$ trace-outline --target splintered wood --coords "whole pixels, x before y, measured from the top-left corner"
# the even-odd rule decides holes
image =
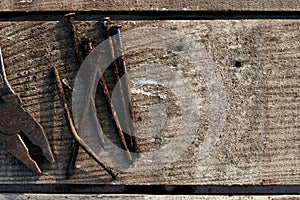
[[[143,48],[126,54],[133,104],[134,120],[139,131],[136,135],[150,134],[151,138],[137,139],[141,153],[156,151],[163,151],[165,146],[170,143],[178,132],[189,130],[193,124],[182,123],[182,113],[187,110],[191,112],[197,111],[198,119],[195,135],[190,144],[174,162],[168,163],[157,169],[145,171],[122,171],[113,183],[126,184],[300,184],[300,126],[300,81],[300,50],[300,22],[296,20],[275,20],[199,21],[139,21],[121,22],[124,32],[147,27],[168,29],[190,38],[194,45],[198,45],[206,51],[224,86],[226,113],[224,126],[210,150],[202,157],[202,145],[207,139],[206,133],[212,123],[216,123],[220,119],[211,117],[214,110],[212,101],[218,88],[209,88],[204,71],[199,70],[196,63],[189,63],[188,55],[180,57],[175,53],[185,51],[188,44],[176,46],[176,51],[167,51],[163,49]],[[8,79],[16,93],[20,94],[25,108],[40,122],[48,136],[57,163],[50,164],[42,160],[41,168],[45,173],[41,176],[34,176],[32,172],[14,158],[0,144],[0,183],[110,183],[110,175],[99,169],[98,164],[80,150],[73,177],[68,181],[65,176],[65,172],[71,151],[71,138],[51,76],[51,68],[55,66],[61,73],[61,77],[73,85],[77,71],[77,61],[72,45],[72,35],[68,29],[66,21],[43,21],[0,22],[0,40],[6,65]],[[117,145],[119,144],[108,108],[99,88],[95,100],[99,119],[106,139]],[[96,44],[100,44],[104,39],[100,22],[92,21],[75,21],[80,38],[86,36],[94,38]],[[153,81],[153,77],[168,77],[167,83],[180,84],[176,91],[183,94],[188,90],[185,86],[189,85],[194,99],[180,99],[174,91],[157,82]],[[104,161],[110,161],[112,166],[123,158],[106,148],[101,154]],[[114,87],[112,69],[106,69],[105,74],[111,92]],[[177,73],[181,79],[172,80],[169,69]],[[178,101],[193,102],[184,109]],[[72,102],[72,92],[67,90],[67,101]],[[95,141],[92,137],[85,137],[87,143]],[[166,66],[160,73],[155,66]],[[40,157],[39,152],[32,152],[33,156]],[[179,141],[175,147],[180,149],[182,145]],[[144,154],[137,159],[146,158]],[[136,34],[136,41],[141,40]]]

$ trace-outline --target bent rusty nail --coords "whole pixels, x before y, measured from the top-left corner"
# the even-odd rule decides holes
[[[82,63],[84,59],[79,49],[80,43],[79,37],[78,37],[76,28],[74,20],[75,13],[70,13],[64,16],[67,17],[70,26],[70,30],[72,35],[73,47],[75,51],[76,57],[78,63],[79,68]],[[67,173],[67,177],[71,177],[74,172],[75,165],[78,153],[79,147],[79,146],[76,141],[72,141],[72,150],[70,160],[68,164],[67,170],[66,175]],[[100,139],[101,146],[103,147],[103,139],[101,127],[99,129],[99,122],[95,121],[96,126],[97,124],[97,133]],[[83,112],[86,114],[84,114],[80,123],[79,131],[80,133],[83,129],[83,125],[85,121],[87,113],[88,112]],[[87,104],[86,108],[88,108],[90,101],[87,101],[88,106]],[[93,101],[93,108],[95,111],[95,105]],[[96,120],[97,116],[92,117]]]
[[[97,113],[94,100],[92,97],[92,93],[95,80],[96,77],[94,76],[91,81],[88,88],[89,90],[89,95],[87,96],[85,108],[81,119],[79,123],[79,127],[78,130],[80,134],[83,130],[86,118],[88,113],[88,109],[90,105],[91,104],[92,104],[93,114],[94,114],[93,118],[94,122],[96,125],[96,131],[100,140],[100,144],[103,148],[104,150],[104,141],[101,126],[100,128],[99,122],[97,117]],[[67,177],[71,177],[73,175],[76,161],[78,153],[79,147],[79,143],[78,145],[76,141],[73,141],[72,146],[72,150],[70,160],[68,164],[67,170],[66,175],[67,173]],[[74,46],[76,50],[78,52],[76,55],[79,62],[79,65],[81,65],[81,61],[85,60],[82,56],[83,53],[87,54],[88,56],[88,53],[93,50],[93,46],[89,46],[92,47],[88,50],[89,52],[83,52],[81,54],[79,51],[79,44],[74,42]],[[77,35],[75,29],[74,35]]]
[[[70,13],[65,15],[67,18],[69,25],[72,37],[73,47],[75,51],[76,57],[76,59],[80,67],[82,61],[78,46],[79,44],[79,39],[77,35],[76,27],[74,21],[74,19],[75,13]],[[67,178],[70,178],[74,173],[75,164],[76,162],[79,149],[79,145],[75,139],[73,139],[72,144],[72,149],[70,159],[67,167],[67,171],[66,172]]]
[[[59,91],[59,95],[63,106],[65,117],[69,128],[73,136],[78,143],[85,151],[90,156],[108,173],[110,174],[113,179],[114,179],[117,177],[118,173],[113,170],[113,169],[109,167],[105,164],[100,161],[100,159],[96,153],[82,140],[78,134],[73,122],[71,115],[66,99],[62,84],[59,74],[58,69],[57,71],[56,67],[53,67],[52,69],[55,76],[56,83]]]
[[[68,179],[72,177],[74,174],[74,170],[77,157],[79,150],[79,146],[78,142],[74,139],[73,138],[71,151],[72,153],[67,167],[67,171],[66,174]],[[96,132],[98,133],[98,137],[100,140],[100,144],[104,150],[104,146],[103,135],[99,133],[102,133],[102,130],[98,121],[95,121],[97,131]],[[62,83],[70,90],[72,91],[74,90],[66,79],[62,79]],[[92,102],[93,106],[92,107],[94,116],[93,119],[97,120],[97,111],[93,100],[92,98]],[[82,127],[81,128],[82,130]]]
[[[66,173],[67,179],[71,178],[74,174],[74,171],[75,165],[79,151],[79,146],[80,146],[78,142],[74,139],[72,141],[71,154],[71,158],[70,156],[67,168],[67,172]]]

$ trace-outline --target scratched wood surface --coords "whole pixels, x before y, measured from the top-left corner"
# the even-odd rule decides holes
[[[258,0],[254,1],[250,0],[195,0],[191,1],[171,0],[166,1],[150,0],[145,1],[131,0],[124,1],[124,2],[115,0],[111,1],[93,1],[75,0],[71,2],[67,0],[60,1],[48,0],[13,0],[15,1],[7,0],[0,0],[0,11],[66,11],[74,11],[81,10],[79,11],[102,10],[108,11],[115,10],[119,11],[130,10],[141,10],[139,11],[148,10],[204,10],[239,10],[244,11],[248,10],[271,11],[285,11],[289,10],[298,11],[300,8],[300,0],[274,0],[270,1]]]
[[[176,131],[190,130],[191,124],[186,123],[180,128],[181,117],[180,110],[197,111],[200,117],[193,141],[178,159],[160,169],[137,172],[121,172],[118,178],[111,182],[110,177],[85,153],[81,150],[76,165],[75,175],[67,181],[65,173],[71,146],[71,139],[50,70],[55,65],[72,87],[78,67],[76,62],[69,31],[66,27],[66,21],[46,21],[0,22],[0,41],[9,81],[24,103],[24,107],[41,123],[47,134],[57,163],[50,164],[41,157],[37,150],[31,154],[39,160],[38,162],[44,172],[43,176],[36,176],[8,153],[0,143],[0,183],[105,183],[128,184],[300,184],[300,140],[299,129],[300,101],[299,96],[300,32],[300,22],[296,20],[251,20],[223,21],[219,20],[209,21],[139,21],[121,22],[124,32],[149,27],[156,28],[166,28],[187,36],[193,40],[193,45],[202,46],[211,60],[224,85],[226,97],[226,116],[224,126],[217,141],[205,156],[201,157],[201,146],[205,140],[207,131],[213,120],[219,121],[211,117],[213,104],[209,92],[217,92],[208,87],[204,73],[196,67],[192,67],[185,58],[178,58],[175,52],[158,49],[141,49],[128,53],[127,62],[131,77],[135,119],[137,125],[145,128],[148,133],[157,132],[150,140],[138,140],[142,152],[160,150],[174,138]],[[190,85],[196,99],[186,99],[194,103],[184,108],[180,107],[173,91],[154,82],[152,78],[158,74],[169,78],[169,71],[154,72],[144,71],[143,64],[161,64],[179,73],[185,84],[179,86],[175,92],[185,93],[185,85]],[[99,91],[96,102],[101,124],[110,141],[118,143],[107,108]],[[95,21],[76,21],[76,25],[80,36],[92,36],[97,44],[103,40],[103,32],[99,23]],[[156,109],[155,104],[162,105],[153,117],[167,120],[162,129],[158,131],[157,120],[153,122],[149,113]],[[111,73],[108,69],[106,73],[108,81],[112,80]],[[138,35],[133,35],[132,41],[147,40],[138,38]],[[185,47],[183,44],[176,50],[183,51]],[[71,101],[71,92],[67,91],[69,102]],[[108,155],[103,154],[103,159],[110,160]],[[179,141],[177,144],[179,149],[182,145]]]
[[[102,195],[71,195],[73,196],[67,195],[52,195],[30,194],[6,194],[4,195],[0,195],[1,198],[9,200],[10,199],[18,200],[25,199],[33,199],[33,200],[37,199],[51,200],[55,198],[55,199],[60,200],[68,199],[75,200],[98,199],[100,198],[105,200],[116,199],[114,200],[140,199],[147,200],[151,199],[160,200],[160,199],[167,200],[204,200],[209,199],[224,200],[222,199],[231,200],[244,200],[242,199],[251,200],[292,200],[299,199],[300,197],[298,196],[287,195],[281,196],[245,196],[236,196],[232,197],[224,196],[185,196],[177,195],[179,196],[157,195]]]

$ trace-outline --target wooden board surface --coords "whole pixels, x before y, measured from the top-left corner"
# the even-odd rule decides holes
[[[119,200],[140,199],[147,200],[151,199],[160,200],[202,200],[210,199],[223,200],[223,199],[228,200],[239,200],[243,199],[250,200],[295,200],[300,198],[299,196],[236,196],[232,197],[224,196],[183,196],[177,195],[179,196],[157,195],[121,195],[66,195],[51,195],[31,194],[8,194],[4,195],[0,195],[4,199],[12,199],[16,200],[27,199],[33,199],[33,200],[37,199],[50,200],[54,199],[61,200],[68,199],[73,200],[99,199],[100,198],[104,200],[108,200],[112,199]]]
[[[71,2],[67,0],[60,1],[48,0],[13,0],[15,1],[7,0],[2,0],[0,6],[0,11],[79,11],[89,11],[93,10],[106,11],[111,11],[113,10],[122,11],[141,10],[139,11],[148,10],[201,10],[209,11],[212,10],[220,10],[225,11],[229,10],[250,11],[248,10],[257,11],[298,11],[300,8],[300,0],[276,0],[270,1],[258,0],[254,1],[250,0],[210,0],[185,1],[175,0],[163,1],[151,0],[143,1],[131,0],[123,2],[121,1],[91,1],[75,0]]]
[[[84,152],[80,151],[75,174],[70,180],[66,179],[65,172],[71,148],[71,137],[63,115],[63,111],[50,72],[51,67],[55,66],[59,69],[61,76],[73,84],[78,67],[75,59],[70,33],[66,27],[66,21],[56,21],[44,22],[40,21],[0,22],[0,40],[9,81],[14,89],[18,93],[25,104],[25,108],[42,124],[49,138],[57,162],[51,165],[44,160],[38,161],[45,175],[36,176],[8,153],[0,143],[0,183],[90,183],[141,184],[300,184],[300,146],[299,123],[300,107],[299,74],[300,54],[299,50],[300,22],[296,20],[241,20],[223,21],[219,20],[209,21],[141,21],[121,22],[124,32],[148,27],[163,28],[175,31],[192,39],[196,45],[202,46],[208,54],[224,85],[226,96],[226,113],[225,124],[218,140],[204,157],[200,156],[207,132],[214,119],[210,116],[212,112],[211,90],[204,73],[190,66],[186,60],[177,58],[173,53],[159,49],[150,50],[146,48],[131,52],[126,57],[131,76],[136,125],[145,126],[150,133],[157,131],[157,126],[146,126],[152,123],[149,118],[149,108],[156,103],[162,104],[167,114],[167,121],[162,131],[158,131],[150,141],[140,140],[139,142],[142,152],[160,149],[174,137],[176,130],[180,130],[180,112],[172,91],[153,85],[141,84],[141,80],[146,81],[159,72],[141,72],[143,63],[160,63],[178,72],[196,95],[194,99],[188,99],[196,104],[191,104],[188,109],[197,110],[201,120],[198,121],[196,135],[191,144],[177,160],[160,169],[137,172],[121,172],[118,178],[112,182],[107,174]],[[98,21],[76,21],[80,36],[93,36],[97,44],[103,40],[103,32]],[[99,117],[104,131],[113,142],[118,142],[112,127],[112,123],[108,114],[104,114]],[[99,113],[108,112],[101,96],[95,99]],[[161,76],[168,76],[168,71],[162,71]],[[191,128],[189,124],[185,124],[182,130]],[[185,88],[180,86],[177,91],[184,92]],[[110,160],[107,155],[103,155],[103,160]],[[110,81],[111,75],[108,69],[107,76]],[[138,35],[130,35],[138,41]],[[242,67],[236,67],[238,61]],[[72,92],[68,92],[69,100]]]

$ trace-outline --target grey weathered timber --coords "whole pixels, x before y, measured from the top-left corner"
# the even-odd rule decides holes
[[[180,121],[180,111],[174,95],[171,91],[158,85],[151,85],[145,72],[139,70],[143,63],[160,63],[177,71],[184,77],[196,95],[196,99],[201,109],[199,113],[200,117],[196,136],[191,145],[178,160],[158,170],[139,172],[122,172],[113,183],[135,184],[299,184],[300,176],[300,138],[299,131],[300,101],[299,97],[300,55],[299,49],[300,33],[300,22],[296,20],[235,20],[229,21],[216,20],[212,21],[140,21],[122,22],[124,32],[138,28],[153,27],[166,28],[188,36],[207,51],[223,81],[226,93],[226,122],[217,142],[203,159],[198,156],[210,122],[211,106],[207,84],[202,73],[194,69],[186,60],[178,58],[176,54],[159,49],[143,49],[127,54],[128,70],[132,72],[132,80],[133,103],[137,126],[150,124],[149,108],[156,103],[162,104],[168,116],[167,121],[162,131],[157,133],[152,141],[139,140],[139,145],[144,152],[162,147],[172,139]],[[41,166],[44,175],[36,176],[4,150],[0,144],[0,183],[108,183],[110,178],[97,164],[82,151],[80,151],[74,176],[70,180],[66,180],[65,171],[71,150],[71,139],[50,71],[53,66],[57,67],[62,77],[67,79],[72,85],[77,71],[75,55],[72,48],[72,39],[64,21],[38,22],[22,21],[24,22],[0,22],[0,40],[5,61],[8,79],[16,93],[18,93],[25,104],[24,107],[40,122],[48,136],[56,161],[53,165],[42,161]],[[98,114],[104,131],[112,141],[117,141],[103,98],[100,93],[96,100]],[[97,44],[104,39],[100,30],[100,24],[94,21],[84,22],[76,21],[80,36],[93,36]],[[147,130],[152,133],[158,130],[156,126],[149,126]],[[112,80],[112,73],[108,70],[106,75],[108,80]],[[134,81],[145,79],[146,85]],[[41,5],[50,6],[49,2],[41,1]],[[185,91],[184,87],[179,87],[178,91]],[[84,9],[86,4],[82,3],[80,9]],[[167,76],[166,72],[161,72],[161,76]],[[297,9],[296,4],[290,9]],[[191,105],[191,109],[198,107]],[[188,125],[184,129],[190,129]],[[239,197],[229,197],[234,199]]]
[[[250,11],[248,10],[257,11],[298,11],[300,8],[300,0],[271,0],[273,1],[258,0],[254,1],[250,0],[191,0],[188,1],[176,0],[161,1],[155,0],[137,1],[139,0],[119,1],[115,0],[111,1],[93,1],[77,0],[71,1],[65,0],[61,1],[49,0],[13,0],[15,1],[7,0],[2,0],[0,6],[0,11],[89,11],[93,10],[104,11],[126,11],[137,10],[141,11],[146,10],[174,10],[178,11],[183,10],[205,10],[203,11],[220,10],[225,11],[229,10]]]
[[[135,199],[140,200],[140,199],[145,200],[151,199],[160,200],[205,200],[209,199],[224,200],[276,200],[291,200],[300,199],[300,196],[287,195],[283,196],[236,196],[232,197],[226,196],[185,196],[177,195],[179,196],[157,195],[100,195],[102,194],[96,195],[84,195],[86,194],[78,195],[58,195],[50,194],[52,195],[44,194],[6,194],[4,195],[0,195],[0,198],[9,200],[10,199],[18,200],[27,199],[40,200],[38,199],[49,200],[55,199],[60,200],[66,200],[64,199],[73,200],[91,200],[100,198],[104,200],[124,200],[122,199],[129,200]]]

